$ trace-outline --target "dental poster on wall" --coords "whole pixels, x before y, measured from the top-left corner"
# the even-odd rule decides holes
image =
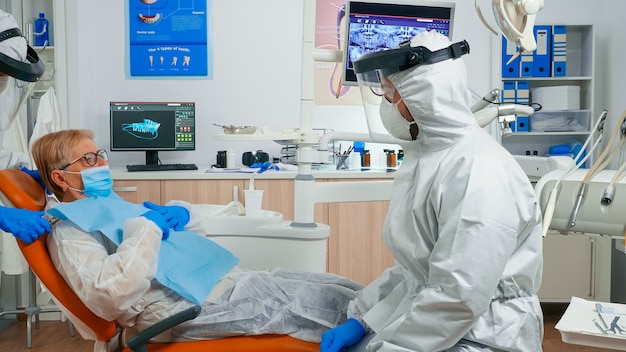
[[[180,0],[176,1],[160,0],[126,0],[127,7],[128,33],[128,73],[131,78],[152,77],[182,77],[189,78],[195,76],[209,79],[213,78],[213,60],[209,33],[208,12],[212,0]]]
[[[357,86],[345,86],[341,84],[342,67],[342,63],[314,61],[314,103],[317,105],[361,105],[361,97]],[[314,45],[316,49],[343,50],[343,44],[345,40],[345,0],[316,0],[315,29],[315,41]]]

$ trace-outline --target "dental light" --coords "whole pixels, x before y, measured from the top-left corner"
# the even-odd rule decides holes
[[[496,21],[502,34],[510,41],[516,43],[520,50],[510,59],[509,63],[523,52],[531,52],[535,50],[537,46],[533,31],[536,15],[544,6],[544,0],[492,0],[492,7]],[[479,0],[475,0],[475,8],[480,19],[487,28],[496,35],[500,35],[487,22],[483,15],[479,5]]]

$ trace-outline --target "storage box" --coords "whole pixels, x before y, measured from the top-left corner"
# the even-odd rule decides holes
[[[531,99],[533,104],[539,104],[542,106],[542,110],[576,110],[580,109],[580,86],[552,86],[550,87],[539,87],[531,89]]]
[[[589,119],[590,113],[587,111],[557,111],[547,112],[539,111],[530,116],[530,132],[584,132],[589,130]]]
[[[529,130],[529,122],[530,120],[528,116],[517,116],[515,124],[516,122],[515,132],[528,132]]]

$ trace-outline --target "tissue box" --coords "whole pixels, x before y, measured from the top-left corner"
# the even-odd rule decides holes
[[[580,86],[552,86],[550,87],[540,87],[531,89],[531,100],[533,104],[540,104],[543,110],[576,110],[580,109]]]

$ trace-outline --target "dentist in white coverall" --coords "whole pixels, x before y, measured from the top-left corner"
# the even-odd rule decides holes
[[[335,352],[352,345],[351,351],[366,345],[366,351],[481,351],[536,352],[542,350],[543,318],[537,292],[540,286],[542,271],[542,245],[540,208],[529,180],[512,156],[487,133],[480,128],[471,112],[465,65],[461,57],[445,57],[452,42],[446,37],[433,31],[417,34],[404,51],[422,46],[444,57],[407,68],[373,69],[384,93],[380,108],[382,123],[389,133],[401,140],[406,159],[396,173],[389,210],[383,229],[384,241],[395,257],[395,263],[369,285],[350,303],[347,322],[326,332],[322,338],[321,352]],[[391,55],[394,50],[389,50],[381,55]],[[391,60],[383,60],[383,66]]]

